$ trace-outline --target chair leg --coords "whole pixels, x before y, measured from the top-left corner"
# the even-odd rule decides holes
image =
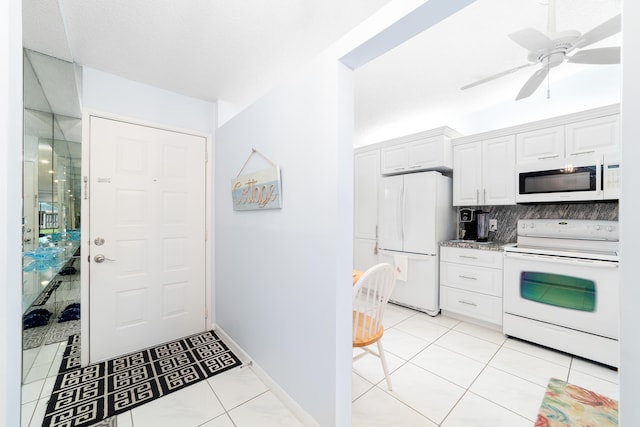
[[[387,384],[388,390],[392,392],[392,387],[390,378],[388,370],[388,367],[384,350],[382,344],[381,339],[377,341],[377,343],[379,356],[382,363],[384,373]]]

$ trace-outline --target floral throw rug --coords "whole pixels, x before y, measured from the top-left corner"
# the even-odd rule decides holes
[[[566,382],[552,378],[549,383],[534,427],[611,427],[618,426],[618,401]]]

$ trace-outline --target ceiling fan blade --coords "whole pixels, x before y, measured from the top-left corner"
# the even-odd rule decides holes
[[[584,64],[619,64],[621,55],[620,52],[621,51],[620,47],[605,47],[603,48],[590,49],[582,50],[567,58],[568,62]]]
[[[520,30],[508,35],[513,41],[531,52],[536,52],[553,47],[553,41],[545,34],[533,28],[525,28],[527,29]]]
[[[514,68],[510,69],[504,71],[487,77],[466,85],[460,88],[462,90],[468,89],[476,86],[507,75],[524,68],[534,65],[534,63],[527,63]]]
[[[611,36],[620,32],[621,28],[621,15],[619,14],[606,21],[584,34],[573,42],[572,49],[577,48],[582,48]]]
[[[543,67],[535,72],[529,79],[522,88],[515,99],[515,100],[519,100],[527,97],[534,93],[539,86],[547,75],[549,71],[549,67]]]

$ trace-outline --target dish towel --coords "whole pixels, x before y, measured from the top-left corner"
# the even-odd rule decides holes
[[[403,281],[407,281],[408,267],[408,257],[400,255],[394,255],[394,261],[396,269],[397,276],[397,280]]]

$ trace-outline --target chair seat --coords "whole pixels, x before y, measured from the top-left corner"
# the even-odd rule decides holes
[[[357,326],[356,336],[353,341],[353,347],[365,347],[379,340],[383,335],[384,331],[384,327],[380,326],[377,332],[373,332],[369,330],[373,322],[370,316],[365,316],[364,313],[357,313],[354,311],[353,314],[353,321]],[[356,322],[356,314],[357,314],[357,323]],[[363,327],[365,328],[363,333]]]
[[[388,263],[380,263],[366,270],[358,279],[353,287],[352,312],[352,347],[364,350],[353,356],[353,360],[358,360],[361,356],[372,354],[380,359],[389,392],[392,388],[391,381],[381,338],[384,332],[383,321],[384,309],[393,290],[396,280],[396,271],[394,266]],[[377,353],[368,347],[375,343],[377,347]]]

